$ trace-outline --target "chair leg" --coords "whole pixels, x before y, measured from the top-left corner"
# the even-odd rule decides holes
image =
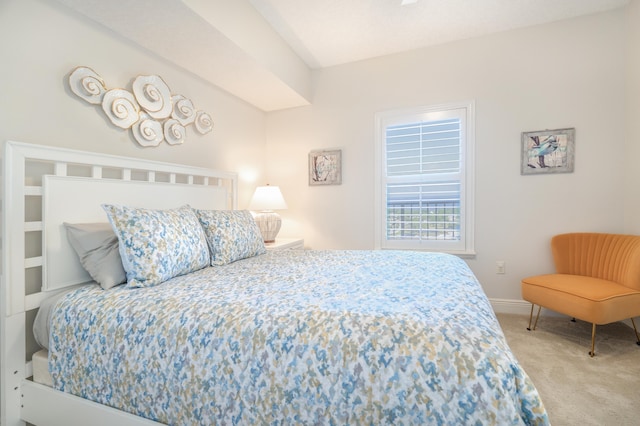
[[[591,350],[588,354],[592,357],[594,357],[595,353],[595,339],[596,329],[596,325],[594,322],[592,325],[592,335],[591,346]]]
[[[638,334],[638,330],[637,330],[635,322],[633,316],[631,319],[636,337],[637,341],[636,343],[639,345],[640,345],[640,335]]]
[[[530,316],[529,325],[527,328],[527,330],[532,331],[531,324],[533,316],[534,304],[532,304],[531,309]],[[539,305],[538,310],[533,328],[534,331],[536,328],[540,313],[541,309],[541,305],[540,307]]]

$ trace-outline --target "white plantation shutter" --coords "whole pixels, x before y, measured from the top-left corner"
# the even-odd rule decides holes
[[[460,119],[454,117],[453,119],[403,124],[386,127],[386,150],[387,176],[396,176],[443,173],[458,173],[461,167],[460,124]]]
[[[403,113],[380,113],[377,118],[379,130],[378,152],[380,159],[379,213],[377,223],[379,230],[378,242],[381,248],[400,248],[438,250],[454,252],[472,252],[470,232],[472,223],[468,201],[471,197],[467,177],[472,164],[469,160],[472,149],[469,131],[473,104],[431,108]]]

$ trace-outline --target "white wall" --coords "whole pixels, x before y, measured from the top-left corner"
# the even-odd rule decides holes
[[[281,236],[303,236],[311,248],[373,249],[374,113],[382,110],[472,99],[476,100],[476,258],[468,261],[491,298],[520,299],[520,277],[552,270],[547,241],[554,233],[579,230],[640,232],[640,192],[634,158],[640,153],[638,124],[632,124],[639,108],[639,97],[625,97],[625,74],[636,95],[640,86],[639,57],[630,41],[638,41],[638,29],[625,34],[625,23],[639,24],[638,0],[633,0],[628,17],[622,10],[531,28],[315,71],[313,106],[265,114],[181,69],[145,51],[51,0],[7,0],[0,2],[0,142],[8,139],[240,171],[240,208],[245,207],[256,184],[267,182],[281,186],[290,208],[283,212],[284,224]],[[215,121],[214,131],[203,137],[190,128],[184,145],[177,147],[139,148],[128,133],[108,124],[102,112],[71,95],[66,80],[69,72],[78,65],[90,66],[101,74],[109,87],[129,87],[135,75],[159,74],[174,92],[189,96],[197,107],[210,113]],[[520,176],[520,132],[561,127],[576,127],[576,171],[572,175]],[[343,185],[311,188],[307,183],[307,153],[313,149],[343,149]],[[495,260],[505,260],[507,274],[495,275]],[[631,141],[624,143],[625,129]]]
[[[285,219],[281,234],[304,236],[306,245],[315,249],[369,249],[374,247],[374,114],[381,110],[468,100],[476,100],[476,258],[468,261],[491,298],[520,300],[520,279],[524,276],[552,271],[548,242],[553,234],[571,231],[623,232],[623,179],[625,120],[624,9],[612,12],[494,35],[316,71],[313,106],[269,113],[267,117],[268,177],[272,184],[280,185],[290,209],[281,213]],[[575,173],[560,175],[520,175],[520,141],[521,131],[576,127]],[[307,183],[307,154],[311,149],[339,148],[343,150],[343,185],[310,188]],[[506,261],[506,275],[495,275],[496,260]]]
[[[640,0],[632,0],[628,7],[626,28],[628,29],[626,48],[627,67],[626,114],[627,120],[625,178],[625,233],[640,234],[640,50],[637,46],[640,46]]]
[[[239,207],[246,207],[256,183],[264,174],[265,126],[264,113],[196,77],[188,72],[153,55],[54,1],[26,0],[2,0],[0,7],[0,141],[13,140],[164,161],[173,162],[240,172]],[[108,88],[131,88],[131,82],[137,75],[156,74],[163,78],[174,94],[182,94],[192,100],[195,107],[209,113],[215,122],[213,131],[205,135],[198,134],[192,125],[187,128],[187,137],[184,145],[172,147],[165,143],[156,148],[141,148],[128,132],[111,125],[100,108],[84,102],[71,93],[68,87],[68,74],[77,66],[90,66],[103,77]]]

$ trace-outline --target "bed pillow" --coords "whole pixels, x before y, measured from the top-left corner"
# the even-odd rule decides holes
[[[118,239],[109,223],[81,223],[77,224],[63,223],[66,229],[68,241],[77,254],[83,267],[102,288],[106,290],[126,282],[126,277],[119,251]]]
[[[203,230],[192,208],[188,206],[170,210],[156,210],[114,205],[102,205],[118,238],[122,262],[127,278],[127,286],[133,288],[155,286],[171,278],[201,269],[209,264],[209,252]]]
[[[247,210],[196,210],[198,218],[204,230],[211,255],[211,266],[217,266],[224,265],[242,259],[266,253],[266,249],[259,229],[251,213]]]

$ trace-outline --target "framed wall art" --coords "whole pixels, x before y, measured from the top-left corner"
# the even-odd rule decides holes
[[[521,175],[556,173],[570,173],[574,171],[575,128],[564,128],[566,129],[545,130],[541,131],[523,132],[521,138]]]
[[[341,150],[331,150],[329,151],[313,151],[309,153],[309,185],[341,185]]]

